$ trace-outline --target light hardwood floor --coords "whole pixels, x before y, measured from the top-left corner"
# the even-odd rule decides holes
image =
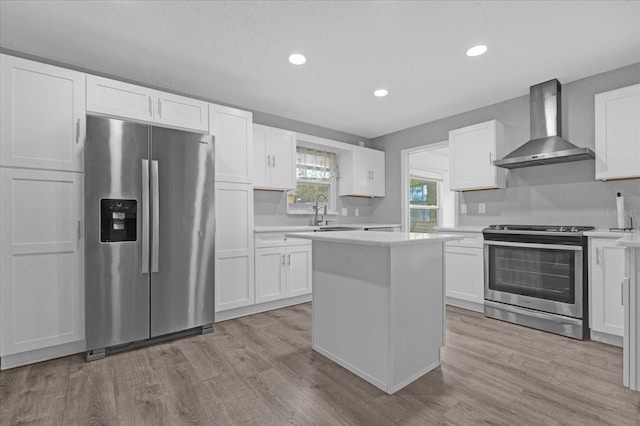
[[[41,424],[64,425],[112,424],[133,425],[139,424],[300,425],[440,425],[531,425],[554,424],[589,425],[640,425],[640,393],[622,387],[622,349],[594,342],[582,342],[486,318],[480,314],[451,307],[447,308],[447,341],[442,353],[442,365],[391,397],[310,349],[311,304],[305,304],[216,324],[215,334],[191,337],[110,356],[103,360],[87,363],[78,355],[0,372],[0,424]]]

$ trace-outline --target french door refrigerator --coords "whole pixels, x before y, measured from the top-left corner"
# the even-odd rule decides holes
[[[210,332],[214,321],[214,153],[212,136],[104,118],[87,117],[85,197],[85,281],[86,339],[88,360],[101,358],[110,351],[134,346],[188,330],[192,332]]]

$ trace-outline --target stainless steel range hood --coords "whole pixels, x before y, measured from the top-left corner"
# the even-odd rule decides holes
[[[530,87],[530,122],[531,140],[501,159],[495,161],[494,165],[509,169],[556,163],[586,160],[595,158],[594,152],[588,148],[580,148],[565,140],[561,136],[561,85],[556,78]]]

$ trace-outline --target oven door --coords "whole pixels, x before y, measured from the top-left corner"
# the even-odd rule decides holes
[[[583,275],[583,255],[581,246],[499,241],[485,241],[484,246],[485,274],[485,299],[508,304],[576,318],[582,318],[583,312]]]

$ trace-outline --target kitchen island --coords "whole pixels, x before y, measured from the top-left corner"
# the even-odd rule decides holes
[[[390,395],[440,365],[440,349],[444,344],[444,242],[461,239],[461,236],[438,234],[420,234],[360,231],[339,231],[286,234],[291,237],[310,239],[313,243],[312,348]]]
[[[640,391],[640,231],[636,231],[632,234],[624,237],[615,243],[626,248],[627,255],[626,268],[626,277],[623,283],[624,316],[623,363],[624,367],[623,376],[623,385],[633,390]]]

